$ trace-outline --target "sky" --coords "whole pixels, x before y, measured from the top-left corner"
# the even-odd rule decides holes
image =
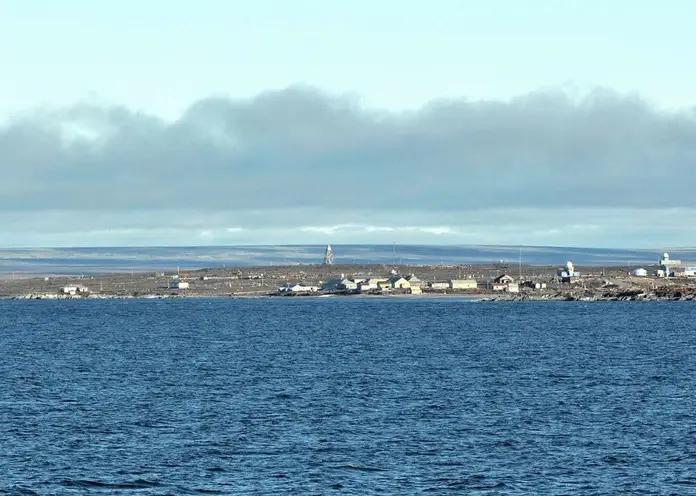
[[[654,248],[695,246],[696,196],[696,74],[688,63],[696,59],[695,4],[686,0],[661,2],[542,0],[328,2],[309,0],[95,2],[79,0],[0,0],[0,44],[3,48],[0,84],[0,247],[350,243],[449,244],[495,244]]]

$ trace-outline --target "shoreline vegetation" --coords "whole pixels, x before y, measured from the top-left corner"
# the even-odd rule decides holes
[[[135,299],[196,298],[310,298],[322,297],[343,298],[462,298],[484,302],[515,301],[696,301],[696,277],[679,277],[633,276],[631,267],[576,267],[577,275],[573,277],[558,277],[562,268],[553,266],[511,265],[501,264],[483,265],[389,265],[329,264],[214,268],[180,272],[151,272],[70,277],[35,276],[0,279],[0,299],[8,300],[65,299]],[[652,275],[658,266],[645,266],[646,272]]]

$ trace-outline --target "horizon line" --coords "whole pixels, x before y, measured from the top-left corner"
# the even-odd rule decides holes
[[[202,244],[192,245],[130,245],[72,246],[68,245],[62,246],[0,246],[0,251],[21,250],[70,250],[127,248],[131,249],[166,248],[172,249],[213,248],[262,247],[324,247],[328,245],[339,247],[355,247],[360,246],[387,247],[400,246],[442,248],[473,247],[512,248],[516,249],[535,248],[574,249],[638,251],[645,252],[650,251],[663,252],[671,250],[676,251],[687,251],[696,250],[696,247],[686,246],[675,246],[642,248],[636,247],[609,247],[558,245],[510,244],[448,244],[408,243],[330,243],[292,243],[288,244],[274,243],[215,244],[209,245]]]

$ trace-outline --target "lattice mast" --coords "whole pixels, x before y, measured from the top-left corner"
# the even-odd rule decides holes
[[[324,257],[324,264],[327,265],[332,265],[334,261],[334,257],[331,245],[327,245]]]

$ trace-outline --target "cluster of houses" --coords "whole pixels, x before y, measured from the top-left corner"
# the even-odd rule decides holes
[[[371,292],[379,292],[387,290],[400,290],[414,294],[420,292],[421,288],[421,281],[414,274],[404,277],[394,274],[388,277],[348,277],[343,273],[339,278],[331,279],[316,286],[311,285],[300,282],[294,283],[287,283],[279,288],[279,293],[301,293],[316,292],[320,291],[325,292],[358,292],[362,293]]]
[[[447,291],[476,290],[479,286],[477,281],[473,279],[451,279],[446,281],[424,282],[414,274],[403,276],[394,273],[387,277],[362,277],[341,275],[340,277],[326,281],[317,286],[298,282],[287,283],[277,289],[280,294],[312,293],[321,292],[326,293],[339,292],[364,293],[397,292],[412,294],[420,294],[424,291]],[[495,291],[519,292],[519,285],[511,276],[504,274],[495,279],[491,284],[490,288]],[[546,283],[536,283],[530,282],[523,285],[532,289],[542,289],[546,287]]]
[[[662,257],[658,262],[658,269],[654,271],[652,275],[659,278],[672,277],[696,277],[696,267],[692,266],[683,266],[681,260],[671,259],[668,253],[664,253]],[[629,275],[635,277],[648,277],[649,275],[648,270],[640,267],[629,272]]]

